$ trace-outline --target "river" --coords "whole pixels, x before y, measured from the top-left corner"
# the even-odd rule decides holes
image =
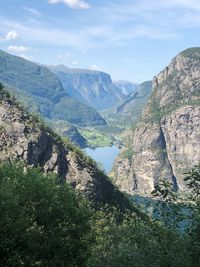
[[[104,169],[106,174],[108,174],[111,170],[115,159],[118,155],[120,150],[119,149],[117,146],[114,146],[110,147],[99,147],[94,149],[88,148],[84,149],[87,154],[98,163],[102,164],[102,165]]]

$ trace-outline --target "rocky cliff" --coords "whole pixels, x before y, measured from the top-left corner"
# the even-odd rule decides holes
[[[172,180],[175,189],[186,190],[183,178],[185,170],[189,169],[200,162],[200,48],[192,48],[182,52],[176,57],[172,61],[159,75],[154,77],[153,84],[153,92],[143,112],[142,118],[133,131],[126,149],[123,150],[120,157],[116,161],[112,173],[113,178],[121,190],[132,194],[135,193],[149,194],[153,189],[155,184],[162,178]]]
[[[52,172],[57,173],[61,182],[67,181],[77,189],[83,191],[90,199],[94,200],[96,204],[111,203],[119,207],[124,207],[129,205],[128,201],[112,184],[106,175],[99,171],[95,163],[90,158],[85,155],[68,141],[64,141],[58,136],[44,125],[38,118],[25,112],[16,101],[12,99],[8,92],[0,86],[0,161],[6,161],[15,162],[21,161],[27,165],[40,167],[45,173]]]
[[[53,72],[54,72],[61,81],[68,94],[72,97],[88,105],[97,109],[97,110],[101,110],[112,107],[114,105],[120,100],[124,98],[127,94],[124,94],[120,88],[119,88],[113,83],[109,74],[99,71],[95,71],[83,69],[72,69],[62,65],[58,65],[54,66],[46,66]]]

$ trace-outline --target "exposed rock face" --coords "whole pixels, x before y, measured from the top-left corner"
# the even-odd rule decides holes
[[[43,128],[38,126],[30,117],[25,115],[21,112],[11,103],[2,101],[0,107],[0,151],[1,149],[0,158],[1,161],[7,161],[21,160],[29,165],[34,166],[40,166],[46,172],[56,172],[62,179],[66,179],[74,183],[76,187],[80,187],[80,182],[78,177],[83,177],[82,187],[87,185],[85,182],[83,186],[84,177],[87,177],[87,183],[93,180],[87,171],[87,165],[83,168],[76,168],[78,159],[74,153],[66,148],[65,146],[50,133]],[[68,174],[73,172],[73,176]]]
[[[68,94],[72,97],[76,98],[76,99],[85,103],[90,106],[95,108],[98,110],[109,108],[116,104],[119,100],[123,99],[126,95],[113,83],[109,74],[99,71],[95,71],[83,69],[71,69],[66,67],[62,65],[55,66],[48,66],[49,69],[56,74],[61,81]]]
[[[10,99],[6,92],[0,88],[0,161],[12,162],[21,161],[25,163],[25,165],[38,166],[46,173],[52,172],[57,173],[60,178],[61,182],[67,181],[77,189],[83,191],[96,203],[116,203],[114,204],[120,207],[129,205],[128,200],[116,189],[107,177],[102,172],[98,170],[94,162],[70,143],[65,144],[60,137],[55,134],[45,126],[38,122],[35,117],[25,113],[14,101]]]
[[[172,181],[175,188],[182,190],[187,189],[183,179],[185,170],[189,169],[200,162],[200,48],[195,48],[186,50],[173,59],[170,65],[156,77],[154,77],[152,94],[143,113],[142,119],[137,125],[135,130],[129,147],[132,151],[132,156],[128,159],[123,160],[122,156],[117,159],[113,170],[112,175],[122,190],[132,194],[136,192],[144,194],[149,194],[153,189],[155,184],[162,178],[168,179]]]

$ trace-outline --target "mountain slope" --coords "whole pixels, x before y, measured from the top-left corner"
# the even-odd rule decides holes
[[[45,173],[54,172],[58,174],[61,182],[67,181],[77,189],[82,191],[91,199],[95,202],[97,206],[105,203],[110,204],[123,209],[131,207],[129,202],[123,194],[119,192],[117,188],[112,184],[108,177],[99,170],[94,162],[81,151],[74,146],[67,140],[63,140],[38,120],[35,116],[28,114],[20,107],[18,103],[10,97],[9,93],[0,87],[0,161],[11,162],[19,161],[31,166],[39,166]]]
[[[0,81],[7,85],[10,91],[18,98],[22,99],[23,102],[30,111],[36,111],[46,118],[51,119],[60,119],[75,123],[82,125],[102,125],[106,123],[101,116],[93,109],[71,98],[63,87],[60,81],[49,69],[26,60],[22,58],[11,55],[3,51],[0,51]]]
[[[62,83],[64,88],[65,88],[67,93],[72,97],[87,104],[92,107],[96,108],[98,110],[109,108],[116,104],[119,100],[123,99],[126,95],[113,83],[109,74],[99,71],[95,71],[83,69],[70,69],[65,66],[61,65],[57,65],[53,66],[46,66],[54,73],[55,73]]]
[[[110,116],[109,114],[107,120],[114,120],[118,122],[124,122],[122,123],[132,124],[136,122],[140,116],[145,105],[146,104],[151,93],[152,87],[152,82],[150,81],[146,81],[141,84],[131,93],[130,93],[122,103],[116,107],[115,112],[110,112]]]
[[[155,184],[162,178],[171,180],[176,189],[185,190],[186,186],[183,179],[184,171],[200,162],[200,67],[200,48],[192,48],[182,52],[176,57],[172,61],[158,76],[154,77],[153,86],[153,91],[145,109],[144,109],[142,117],[130,137],[128,148],[122,152],[120,157],[116,161],[112,175],[122,190],[131,193],[138,192],[144,194],[149,194],[153,189]]]
[[[136,91],[138,87],[138,85],[139,84],[130,82],[123,80],[118,80],[120,81],[115,81],[114,84],[120,89],[123,94],[128,95]]]

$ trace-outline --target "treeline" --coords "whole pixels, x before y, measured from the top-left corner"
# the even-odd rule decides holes
[[[38,266],[59,267],[130,267],[182,267],[195,267],[200,266],[200,200],[199,196],[200,182],[200,168],[193,169],[187,176],[188,185],[193,193],[189,203],[192,210],[192,221],[184,232],[180,231],[175,224],[167,224],[156,219],[145,219],[128,211],[122,214],[118,210],[107,206],[97,211],[93,209],[87,199],[67,184],[59,184],[56,175],[44,175],[40,170],[32,168],[25,168],[21,165],[2,164],[0,168],[1,197],[1,209],[0,232],[1,237],[0,250],[2,267],[16,267],[21,266],[34,267]],[[163,199],[168,201],[172,196],[169,189],[158,186],[154,193],[162,195]]]

